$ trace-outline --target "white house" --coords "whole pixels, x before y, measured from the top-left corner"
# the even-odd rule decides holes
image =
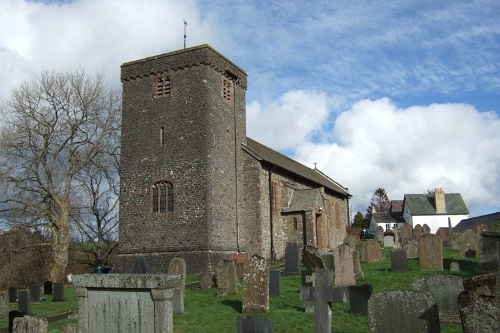
[[[413,227],[418,224],[422,225],[426,224],[431,228],[431,233],[435,233],[441,227],[454,227],[462,220],[468,218],[469,211],[460,194],[458,193],[451,193],[445,194],[443,188],[436,188],[435,191],[427,194],[405,194],[403,204],[403,218]]]

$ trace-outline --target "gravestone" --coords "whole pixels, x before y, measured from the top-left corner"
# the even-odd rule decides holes
[[[228,259],[234,261],[238,278],[242,278],[243,276],[244,266],[248,259],[248,255],[247,254],[243,252],[238,252],[240,253],[236,253],[228,254]]]
[[[350,305],[350,313],[357,315],[361,315],[366,316],[368,312],[368,301],[372,294],[372,285],[359,285],[349,287]]]
[[[180,289],[182,293],[183,297],[184,297],[185,282],[186,274],[186,263],[184,259],[179,257],[174,257],[170,262],[168,268],[168,274],[171,275],[181,275],[182,279],[180,280],[179,284],[176,288]]]
[[[388,247],[390,248],[394,247],[394,237],[392,235],[391,235],[384,236],[384,240],[383,238],[384,243],[384,247]]]
[[[299,274],[300,272],[300,252],[298,243],[295,241],[291,242],[287,242],[286,244],[285,251],[285,266],[284,273],[287,274]]]
[[[69,323],[62,326],[62,333],[77,333],[76,325],[72,323]]]
[[[141,256],[136,256],[134,262],[132,270],[132,274],[147,274],[148,272],[148,266],[145,257]]]
[[[443,271],[442,243],[441,239],[437,235],[427,234],[419,237],[419,262],[421,271]]]
[[[454,249],[459,249],[459,242],[461,234],[461,232],[457,231],[452,231],[449,236],[449,246]]]
[[[238,289],[238,278],[234,261],[225,259],[223,259],[218,263],[217,268],[217,284],[218,288],[222,288],[228,293],[232,294],[237,293]]]
[[[320,254],[324,264],[324,268],[331,269],[329,270],[333,270],[335,269],[334,258],[334,257],[332,252],[331,252]]]
[[[374,239],[377,241],[383,241],[384,239],[384,228],[380,226],[377,226],[375,231],[375,235]]]
[[[301,271],[301,286],[310,286],[310,287],[314,286],[314,272],[312,271]]]
[[[350,234],[347,234],[344,240],[344,243],[350,246],[351,246],[351,248],[355,249],[358,239],[354,236]]]
[[[418,244],[418,240],[413,239],[408,241],[403,246],[403,250],[405,250],[407,254],[407,258],[410,259],[414,259],[419,258],[419,251]]]
[[[418,225],[415,225],[413,230],[414,238],[418,240],[423,234],[423,228],[420,224],[416,224]]]
[[[406,251],[402,250],[399,250],[391,252],[391,272],[404,272],[408,271],[408,265]]]
[[[213,272],[209,271],[205,271],[205,272],[199,274],[199,278],[200,288],[202,290],[208,290],[212,288],[215,284],[215,275]]]
[[[477,272],[482,273],[486,273],[493,272],[497,271],[499,267],[500,255],[500,232],[481,232],[482,240],[482,246],[480,249],[481,253],[480,257],[480,261],[476,269]]]
[[[460,255],[465,257],[476,257],[476,256],[478,252],[478,246],[479,238],[472,230],[468,229],[464,231],[460,237],[459,242],[459,247]]]
[[[8,289],[9,297],[9,302],[12,303],[16,303],[17,301],[17,288],[11,287]]]
[[[489,332],[500,332],[500,321],[498,315],[500,312],[499,295],[496,289],[497,277],[496,272],[487,274],[470,277],[464,279],[463,284],[465,290],[459,296],[457,300],[462,324],[463,333]]]
[[[7,317],[9,313],[9,307],[10,305],[9,296],[8,292],[0,292],[0,317]]]
[[[24,315],[32,315],[31,306],[31,300],[30,291],[28,290],[19,290],[18,293],[18,310],[22,312],[23,312]]]
[[[333,254],[335,265],[335,275],[334,286],[345,286],[356,285],[356,282],[354,270],[353,255],[353,250],[349,245],[343,244],[338,246],[334,249]]]
[[[360,279],[364,279],[364,275],[360,262],[360,256],[358,251],[354,250],[353,253],[353,263],[355,278],[356,280]]]
[[[13,332],[18,333],[46,333],[48,330],[48,322],[46,318],[40,318],[28,316],[20,317],[14,318],[13,325]]]
[[[422,234],[425,235],[431,234],[431,230],[429,226],[426,224],[424,224],[422,228]]]
[[[183,292],[184,291],[179,288],[175,288],[174,293],[172,299],[173,314],[181,315],[184,314],[184,297]]]
[[[450,229],[447,227],[439,227],[436,233],[436,235],[437,235],[441,238],[443,243],[447,242],[448,244],[449,242],[449,237]]]
[[[307,246],[302,252],[302,264],[309,270],[314,270],[317,268],[326,268],[318,248],[310,246]]]
[[[408,223],[405,222],[401,228],[400,231],[400,233],[402,244],[403,245],[408,241],[412,239],[413,237],[413,230],[412,226]]]
[[[281,271],[274,270],[269,272],[269,295],[272,296],[281,296]]]
[[[398,226],[396,226],[393,231],[394,235],[394,244],[393,248],[398,250],[401,249],[401,244],[399,238],[399,231],[397,227]]]
[[[40,286],[36,283],[33,282],[29,284],[29,289],[32,303],[33,302],[40,302]]]
[[[242,302],[242,313],[249,313],[256,312],[259,313],[265,313],[269,311],[269,262],[264,258],[255,254],[249,259],[244,268]]]
[[[399,332],[412,333],[429,333],[440,332],[440,324],[437,304],[430,294],[426,292],[411,290],[397,290],[395,291],[387,291],[375,293],[371,296],[368,302],[368,311],[369,331],[375,333]]]
[[[52,302],[64,302],[66,301],[64,293],[64,284],[61,282],[55,282],[57,283],[53,283],[53,297]]]
[[[44,284],[44,294],[47,295],[52,295],[53,289],[53,285],[52,281],[45,281]]]
[[[380,246],[380,245],[377,241],[373,240],[368,240],[363,243],[363,248],[361,254],[361,262],[371,263],[374,262],[378,262],[383,260],[382,253]]]
[[[272,319],[268,318],[262,318],[250,316],[240,316],[237,323],[238,329],[238,333],[274,333],[273,323]]]
[[[464,290],[463,285],[463,281],[461,277],[450,275],[434,275],[430,276],[425,276],[416,279],[412,286],[413,290],[426,291],[433,297],[437,304],[441,323],[442,322],[460,322],[459,312],[457,300],[459,294]]]
[[[17,318],[25,316],[23,315],[25,314],[21,311],[17,310],[13,310],[9,312],[9,317],[8,332],[11,333],[13,332],[13,327],[14,319]]]
[[[460,267],[458,262],[451,262],[450,265],[450,271],[456,272],[460,272]]]

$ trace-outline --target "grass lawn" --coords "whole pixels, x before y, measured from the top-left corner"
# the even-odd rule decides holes
[[[216,295],[216,289],[202,291],[198,288],[186,289],[185,294],[185,316],[174,316],[174,333],[203,332],[236,332],[237,319],[241,314],[241,306],[242,287],[237,294],[221,297]],[[462,277],[477,275],[474,270],[478,263],[479,258],[461,258],[457,250],[444,247],[443,252],[445,271],[441,272],[420,272],[418,259],[409,259],[409,272],[390,272],[390,249],[386,249],[386,260],[379,263],[367,264],[361,263],[365,278],[357,281],[358,285],[367,284],[372,284],[374,292],[386,290],[410,289],[416,278],[431,274],[453,274]],[[301,275],[282,275],[282,293],[280,297],[270,296],[270,312],[265,314],[251,314],[260,317],[272,318],[275,332],[313,332],[313,313],[305,313],[305,304],[300,299]],[[368,321],[366,316],[356,316],[350,314],[348,304],[332,304],[332,324],[333,332],[368,332]],[[74,288],[66,288],[65,293],[67,301],[62,303],[51,303],[52,296],[48,295],[45,301],[38,304],[32,304],[32,311],[37,315],[43,317],[67,312],[71,310],[77,311],[77,296]],[[65,319],[49,323],[49,333],[61,332],[61,328],[65,323],[77,321]],[[462,332],[461,325],[445,324],[441,323],[441,332]],[[460,265],[461,272],[449,272],[449,266],[452,261],[457,261]],[[0,327],[8,326],[8,319],[3,317],[0,321]],[[188,275],[187,282],[197,281],[197,275]],[[11,309],[17,309],[17,304],[11,304]]]

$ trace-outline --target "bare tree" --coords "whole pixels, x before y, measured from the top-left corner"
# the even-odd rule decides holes
[[[65,274],[65,270],[68,263],[69,233],[71,218],[78,209],[75,190],[78,176],[90,163],[99,163],[99,156],[114,151],[118,143],[120,104],[120,95],[116,90],[108,88],[101,75],[90,76],[82,71],[74,73],[58,73],[45,71],[31,81],[21,84],[18,88],[14,89],[10,100],[1,106],[1,119],[2,125],[0,149],[0,183],[4,186],[2,211],[14,211],[31,224],[44,226],[50,231],[52,251],[49,278],[53,281],[63,281]]]

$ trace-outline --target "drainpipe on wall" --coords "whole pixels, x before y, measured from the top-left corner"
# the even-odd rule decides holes
[[[269,191],[270,209],[269,214],[270,212],[270,232],[271,252],[271,260],[275,260],[276,259],[276,255],[274,247],[273,232],[273,197],[272,176],[272,171],[270,170],[268,171],[269,175],[269,182],[268,180],[269,187]]]

